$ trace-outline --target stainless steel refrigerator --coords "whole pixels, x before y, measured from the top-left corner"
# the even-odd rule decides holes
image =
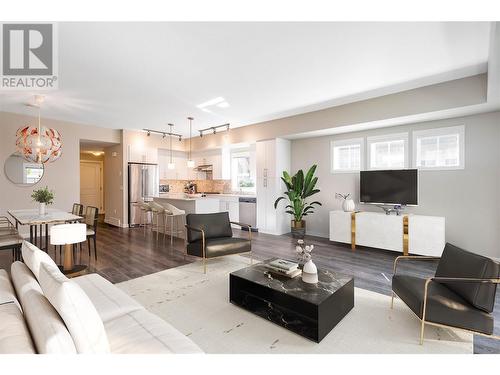
[[[135,204],[140,201],[151,201],[154,197],[158,196],[159,182],[159,174],[158,165],[145,163],[129,163],[128,168],[128,191],[129,203],[128,218],[129,226],[139,226],[141,219],[141,211]]]

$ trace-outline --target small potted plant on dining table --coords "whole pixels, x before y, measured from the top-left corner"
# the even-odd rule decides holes
[[[39,190],[34,190],[31,196],[33,200],[39,203],[39,214],[42,216],[46,214],[46,205],[49,205],[53,203],[54,197],[54,192],[48,189],[47,185],[45,188],[37,189]]]

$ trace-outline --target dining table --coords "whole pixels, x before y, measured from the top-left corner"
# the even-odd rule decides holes
[[[29,242],[47,252],[49,248],[49,225],[75,222],[79,222],[85,218],[56,208],[48,208],[43,216],[40,214],[38,209],[27,209],[7,210],[8,214],[14,219],[16,228],[18,229],[19,225],[24,225],[29,226],[30,230]],[[45,246],[43,246],[43,239],[45,236]]]

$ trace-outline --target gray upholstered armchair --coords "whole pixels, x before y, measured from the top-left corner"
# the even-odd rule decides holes
[[[251,252],[251,225],[234,222],[230,222],[228,212],[219,212],[221,213],[199,214],[188,214],[186,217],[186,227],[187,235],[186,254],[202,258],[203,262],[204,273],[206,273],[206,259],[213,258],[229,255]],[[247,227],[249,236],[248,239],[233,237],[233,233],[231,223],[243,227]],[[254,262],[251,256],[250,261]]]
[[[394,274],[392,280],[392,293],[391,308],[396,294],[415,314],[421,321],[420,344],[423,344],[425,325],[431,325],[459,329],[499,340],[500,336],[493,335],[494,321],[492,313],[494,308],[497,284],[500,283],[500,265],[491,259],[469,252],[447,243],[441,258],[420,256],[403,256],[397,257],[394,263]],[[435,276],[426,279],[397,273],[397,265],[402,261],[431,261],[439,260]]]

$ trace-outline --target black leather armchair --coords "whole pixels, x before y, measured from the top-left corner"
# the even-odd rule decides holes
[[[492,314],[494,307],[497,284],[500,283],[500,265],[491,259],[467,251],[447,243],[441,257],[409,256],[403,256],[397,257],[394,263],[394,274],[392,280],[392,292],[391,309],[393,305],[395,295],[399,297],[415,314],[421,321],[420,344],[423,344],[425,325],[431,325],[459,329],[492,338],[500,339],[500,336],[493,335],[494,321]],[[398,262],[403,261],[426,261],[439,260],[435,276],[425,279],[407,275],[397,274]]]
[[[187,242],[186,247],[186,254],[194,256],[201,257],[203,260],[204,273],[206,273],[206,260],[210,258],[222,257],[221,256],[251,252],[251,225],[234,222],[230,222],[228,212],[219,212],[221,213],[201,214],[188,214],[186,217]],[[249,235],[248,239],[233,237],[231,224],[247,228]],[[251,264],[253,260],[251,256]]]

